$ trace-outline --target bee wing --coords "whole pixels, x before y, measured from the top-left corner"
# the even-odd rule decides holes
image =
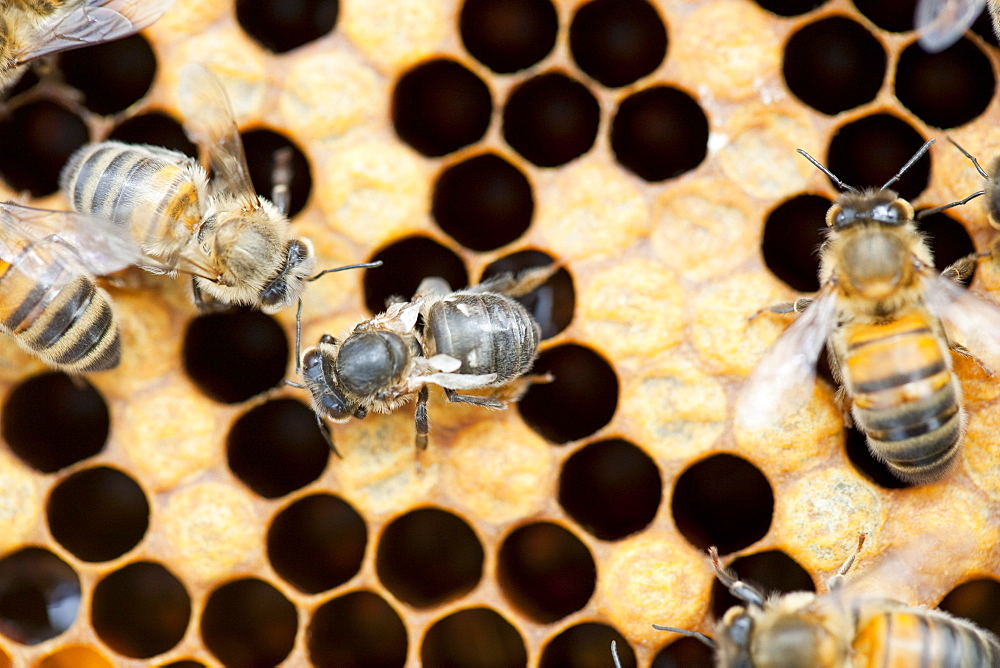
[[[934,274],[925,278],[926,283],[924,293],[925,301],[934,313],[943,320],[948,327],[958,333],[963,343],[988,366],[995,370],[1000,369],[1000,307],[972,293],[939,274]]]
[[[806,404],[811,396],[816,373],[816,363],[836,319],[836,296],[831,288],[820,291],[808,307],[765,353],[753,371],[743,383],[736,400],[735,419],[741,425],[750,429],[758,429],[776,424],[782,417],[794,412]]]
[[[162,16],[175,0],[87,0],[72,8],[62,11],[56,10],[51,20],[42,23],[38,30],[30,36],[27,43],[15,56],[17,62],[22,63],[53,53],[102,43],[130,35],[150,25]]]
[[[919,33],[918,41],[927,52],[934,53],[944,50],[958,40],[974,22],[984,7],[986,0],[918,0],[915,16],[915,26]]]
[[[248,209],[260,208],[260,202],[250,177],[243,146],[229,99],[218,77],[207,68],[198,64],[186,64],[181,72],[180,95],[180,105],[185,118],[185,129],[190,138],[208,158],[214,173],[213,188],[236,198],[241,206]]]

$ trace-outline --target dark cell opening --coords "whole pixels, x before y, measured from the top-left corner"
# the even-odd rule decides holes
[[[379,579],[401,601],[418,608],[430,607],[457,598],[470,591],[477,585],[482,575],[484,552],[480,541],[471,527],[456,515],[434,508],[422,508],[408,513],[393,520],[383,531],[377,548],[376,567]]]
[[[558,496],[560,504],[572,518],[591,534],[603,540],[616,540],[641,530],[653,520],[662,499],[662,483],[660,472],[652,458],[638,447],[624,440],[613,439],[590,444],[575,453],[565,462],[560,476]]]
[[[719,454],[704,459],[692,465],[678,477],[672,499],[673,517],[680,533],[693,545],[704,550],[714,544],[722,555],[745,548],[763,537],[770,527],[774,506],[773,492],[767,480],[759,470],[746,460],[729,454]]]
[[[580,69],[605,86],[614,88],[630,84],[654,71],[663,61],[666,54],[668,40],[665,26],[657,10],[645,0],[594,0],[581,6],[573,18],[569,32],[569,44],[573,58]]]
[[[652,663],[652,668],[714,668],[715,664],[713,650],[697,639],[688,637],[677,640],[668,645],[656,655]]]
[[[109,138],[132,144],[147,144],[163,147],[181,152],[192,157],[197,157],[197,148],[187,137],[181,124],[170,115],[160,112],[151,112],[129,118],[117,126],[111,133]]]
[[[397,242],[379,251],[371,260],[380,260],[384,263],[383,267],[365,271],[364,280],[365,303],[370,313],[375,314],[385,310],[387,298],[397,296],[410,300],[423,278],[434,276],[444,278],[454,290],[468,285],[468,276],[462,261],[453,251],[425,237],[411,237]]]
[[[516,298],[532,315],[541,328],[542,339],[551,338],[565,329],[572,322],[575,306],[575,291],[571,275],[564,267],[557,271],[541,286],[522,296]],[[536,250],[526,250],[513,253],[488,264],[479,282],[483,282],[492,277],[507,273],[517,274],[525,270],[550,264],[555,260],[546,253]]]
[[[515,627],[495,611],[487,608],[471,608],[454,613],[437,622],[429,628],[423,640],[420,653],[422,666],[446,666],[453,668],[488,666],[496,668],[522,668],[527,665],[527,654],[524,642]]]
[[[984,112],[992,99],[996,82],[989,59],[978,46],[968,39],[960,39],[957,43],[939,53],[929,54],[917,43],[912,44],[900,54],[895,77],[895,94],[901,103],[923,121],[933,127],[949,129],[968,123]]]
[[[480,140],[487,130],[492,114],[492,103],[489,88],[479,77],[460,63],[446,59],[438,59],[420,64],[404,74],[397,82],[393,92],[392,105],[392,119],[396,132],[402,140],[424,155],[435,158],[444,155]]]
[[[311,193],[312,181],[309,161],[300,148],[284,136],[270,130],[258,129],[242,134],[251,179],[258,193],[269,200],[273,198],[273,189],[275,185],[275,169],[279,159],[279,152],[286,151],[290,152],[288,191],[289,205],[288,214],[290,218],[298,214],[305,206]]]
[[[827,168],[845,183],[859,189],[869,187],[880,188],[896,174],[916,153],[926,140],[908,123],[891,114],[881,113],[864,117],[840,127],[834,135],[828,149]],[[906,171],[890,188],[908,200],[913,200],[926,188],[929,181],[931,158],[929,153],[923,156]]]
[[[149,505],[142,489],[133,479],[121,471],[106,467],[97,467],[77,472],[62,481],[52,491],[47,502],[47,516],[49,528],[53,536],[61,545],[83,561],[100,562],[120,557],[137,545],[146,533],[149,521]]]
[[[809,575],[799,564],[779,550],[771,550],[739,558],[730,564],[729,568],[737,574],[741,581],[750,583],[767,595],[773,592],[785,593],[797,591],[815,592],[815,587]],[[717,578],[713,583],[712,592],[712,614],[717,620],[721,619],[727,610],[731,607],[745,604],[732,595]]]
[[[210,398],[223,403],[239,403],[279,384],[285,375],[289,349],[285,332],[275,319],[263,313],[247,309],[233,309],[229,311],[200,315],[192,320],[185,335],[183,361],[185,370],[197,387]]]
[[[938,607],[942,610],[971,621],[980,627],[996,634],[1000,634],[1000,606],[996,606],[1000,598],[1000,582],[990,578],[981,578],[968,581],[958,586],[945,596]]]
[[[885,489],[904,489],[913,485],[901,480],[892,473],[883,461],[873,456],[868,446],[865,435],[856,428],[846,428],[845,437],[846,453],[850,462],[859,473],[872,482]]]
[[[758,5],[764,9],[780,16],[788,17],[801,15],[809,12],[823,5],[826,0],[755,0]]]
[[[311,664],[319,666],[336,666],[340,668],[391,668],[404,666],[407,654],[408,640],[405,625],[397,612],[381,597],[371,591],[355,591],[327,602],[318,608],[313,615],[307,633],[307,643]]]
[[[332,31],[338,18],[339,6],[338,0],[237,0],[236,7],[237,19],[243,29],[255,40],[265,48],[276,53],[285,53],[325,35]]]
[[[573,533],[556,524],[541,522],[518,528],[504,540],[498,555],[498,582],[506,597],[524,614],[537,623],[546,624],[556,621],[584,607],[593,593],[596,583],[596,568],[594,560],[588,549]]]
[[[944,213],[930,215],[920,219],[918,225],[920,229],[925,235],[933,254],[935,266],[942,270],[957,260],[970,254],[975,251],[973,243],[965,227],[957,221]],[[964,284],[968,286],[975,274],[974,272]]]
[[[553,382],[532,385],[518,405],[522,417],[530,427],[551,442],[561,444],[587,437],[606,425],[614,415],[617,406],[619,385],[616,374],[608,362],[596,352],[580,345],[568,344],[543,351],[536,360],[532,373],[553,375]]]
[[[511,92],[503,112],[503,135],[508,144],[529,161],[540,167],[554,167],[562,165],[586,153],[594,145],[600,120],[600,110],[597,100],[585,86],[562,73],[550,72],[527,80]]]
[[[432,214],[443,231],[467,248],[477,251],[493,250],[514,241],[527,230],[532,220],[535,202],[530,182],[520,170],[502,157],[494,153],[484,153],[449,166],[440,173],[435,183],[432,201]]]
[[[148,658],[167,651],[180,642],[186,631],[191,615],[191,601],[182,583],[162,565],[149,562],[133,562],[99,580],[94,590],[91,616],[94,629],[103,642],[119,654],[134,658]]]
[[[905,32],[914,29],[914,18],[917,4],[916,0],[854,0],[854,4],[858,10],[878,27],[889,32]]]
[[[29,191],[33,197],[42,197],[57,192],[59,174],[71,154],[89,140],[87,127],[79,117],[55,103],[47,101],[39,101],[17,107],[9,116],[0,119],[0,174],[13,191]]]
[[[783,71],[786,83],[793,94],[806,104],[820,112],[831,115],[850,109],[873,100],[881,87],[886,69],[886,54],[878,40],[862,26],[854,21],[841,16],[834,16],[809,23],[792,35],[786,45],[783,60]]]
[[[274,666],[282,662],[293,649],[298,622],[295,606],[270,584],[257,579],[247,578],[226,583],[212,592],[206,603],[201,620],[201,636],[207,649],[221,662],[227,665],[250,666]]]
[[[103,448],[108,436],[110,423],[107,405],[101,395],[85,380],[54,372],[31,377],[13,389],[0,415],[3,439],[9,444],[12,452],[30,466],[43,473],[51,473],[98,454]]]
[[[304,486],[317,479],[324,470],[330,455],[330,449],[318,427],[313,410],[295,399],[282,398],[269,401],[248,411],[235,422],[227,438],[227,462],[234,474],[256,493],[266,498],[280,497]]]
[[[773,274],[793,289],[800,292],[816,292],[819,288],[819,256],[817,251],[825,236],[826,227],[825,216],[831,204],[830,200],[816,195],[799,195],[780,204],[766,218],[762,243],[762,253],[766,265]]]
[[[360,569],[367,542],[367,528],[361,515],[347,502],[336,496],[325,494],[316,494],[299,499],[281,511],[270,524],[267,537],[268,559],[278,575],[304,593],[313,594],[331,589],[351,579]]]
[[[70,566],[49,551],[39,547],[26,547],[0,559],[0,633],[19,644],[35,645],[60,635],[72,625],[79,611],[81,594],[79,578]]]
[[[634,652],[622,635],[609,626],[593,622],[585,622],[571,627],[554,637],[544,648],[539,664],[539,668],[556,668],[562,666],[573,666],[577,668],[605,668],[613,664],[610,655],[611,642],[615,641],[623,668],[637,665]]]
[[[706,156],[709,130],[707,117],[696,101],[685,92],[673,88],[660,86],[637,92],[622,101],[612,123],[611,144],[617,161],[623,166],[647,181],[655,182],[678,176],[699,166]]]
[[[500,74],[511,73],[532,66],[549,54],[554,46],[558,29],[558,16],[550,0],[466,0],[461,9],[459,24],[461,37],[465,47],[471,55],[495,72]]]
[[[162,668],[204,668],[205,664],[196,660],[186,659],[176,661],[162,665]]]
[[[155,56],[147,40],[139,33],[128,37],[64,53],[60,55],[59,66],[67,84],[83,92],[85,106],[96,113],[105,115],[114,114],[127,108],[144,97],[151,87],[157,68]]]

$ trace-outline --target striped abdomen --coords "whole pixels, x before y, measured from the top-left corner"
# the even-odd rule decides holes
[[[500,385],[527,372],[535,359],[540,338],[540,328],[525,309],[513,299],[493,293],[473,294],[460,293],[432,304],[427,315],[426,334],[429,355],[445,354],[462,361],[458,373],[469,374],[497,374],[496,385]]]
[[[108,141],[85,146],[72,156],[63,170],[60,180],[61,188],[74,210],[102,217],[127,227],[147,254],[167,260],[173,259],[201,223],[205,188],[204,173],[194,160],[181,153],[157,147]]]
[[[857,653],[854,658],[853,666],[869,668],[983,668],[1000,666],[1000,646],[995,636],[964,621],[934,610],[913,609],[882,612],[867,620],[855,636],[853,646]]]
[[[21,346],[51,366],[75,373],[108,370],[118,365],[120,357],[120,335],[108,295],[88,276],[71,271],[41,243],[35,242],[26,246],[11,263],[0,261],[0,329],[12,335]],[[26,266],[36,267],[39,260],[52,259],[40,276],[35,270],[25,271]]]
[[[870,448],[900,477],[911,482],[931,481],[941,477],[953,461],[958,451],[963,419],[960,403],[960,389],[951,369],[950,358],[936,329],[937,325],[927,314],[915,313],[885,324],[848,326],[844,339],[845,345],[843,369],[845,383],[854,403],[853,414],[858,425],[867,435]]]

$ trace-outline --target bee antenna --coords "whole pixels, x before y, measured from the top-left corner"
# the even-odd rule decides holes
[[[714,545],[709,548],[709,553],[716,576],[733,596],[752,606],[763,607],[764,603],[764,595],[753,586],[738,579],[734,573],[722,565],[719,558],[718,551]]]
[[[657,630],[673,632],[684,636],[693,638],[701,642],[712,649],[716,649],[717,645],[713,639],[701,633],[693,631],[666,626],[659,625],[655,623],[651,625]]]
[[[301,357],[300,353],[301,331],[301,323],[302,301],[301,296],[298,300],[298,305],[296,315],[295,346],[296,373],[298,376],[301,372]]]
[[[960,200],[937,207],[920,211],[916,214],[915,219],[918,220],[954,207],[963,205],[975,198],[985,194],[986,190],[980,190]]]
[[[858,189],[845,183],[827,168],[802,149],[796,149],[798,153],[799,153],[812,163],[816,167],[832,180],[837,186],[843,190],[854,193],[859,193]]]
[[[990,180],[989,176],[981,166],[978,160],[965,149],[950,137],[947,137],[948,141],[954,145],[961,153],[973,163],[977,170],[984,179]]]
[[[349,265],[323,270],[317,274],[304,280],[312,282],[329,273],[333,273],[353,269],[366,269],[379,267],[384,263],[380,260],[371,262]]]
[[[301,389],[305,389],[305,386],[299,383],[286,379],[285,378],[284,383],[287,385]]]
[[[880,190],[884,190],[890,185],[894,183],[918,160],[929,150],[929,148],[936,140],[932,138],[923,144],[920,148],[894,176],[882,186]]]
[[[617,652],[617,644],[615,640],[611,640],[611,649],[613,661],[616,668],[622,668],[621,662]]]

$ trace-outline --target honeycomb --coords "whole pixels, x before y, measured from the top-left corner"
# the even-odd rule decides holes
[[[857,580],[909,603],[943,607],[999,631],[1000,569],[1000,388],[975,363],[955,358],[969,416],[963,460],[943,481],[913,488],[897,481],[868,454],[862,435],[843,426],[826,369],[806,409],[764,433],[735,429],[730,419],[738,385],[788,323],[780,317],[747,318],[759,307],[817,289],[815,249],[835,187],[794,151],[803,147],[850,185],[879,187],[929,138],[950,136],[985,161],[1000,153],[994,82],[999,53],[984,17],[952,48],[933,56],[915,46],[912,1],[856,0],[556,0],[178,1],[166,17],[136,37],[61,54],[58,72],[80,97],[54,95],[29,73],[0,122],[0,196],[63,209],[55,178],[68,155],[83,143],[111,137],[195,152],[184,136],[177,104],[179,71],[190,60],[208,64],[231,95],[256,186],[267,195],[275,150],[291,146],[293,229],[314,241],[322,268],[381,258],[383,268],[331,275],[310,285],[304,304],[303,344],[344,331],[434,274],[459,287],[498,273],[557,261],[562,269],[526,300],[546,337],[535,370],[555,375],[504,413],[449,403],[432,390],[430,448],[416,455],[410,409],[330,428],[343,459],[329,452],[302,391],[280,383],[294,376],[294,313],[197,313],[181,280],[129,271],[108,281],[123,329],[124,355],[118,369],[77,379],[51,372],[7,339],[0,340],[0,556],[0,665],[44,667],[266,665],[609,666],[612,639],[625,666],[711,665],[698,641],[654,630],[650,622],[706,632],[731,602],[713,578],[704,550],[714,544],[739,574],[775,591],[819,590],[866,531]],[[982,179],[959,152],[941,141],[896,184],[921,209],[943,205],[982,187]],[[995,240],[980,200],[922,220],[940,266]],[[1000,271],[984,262],[971,289],[1000,296]]]

